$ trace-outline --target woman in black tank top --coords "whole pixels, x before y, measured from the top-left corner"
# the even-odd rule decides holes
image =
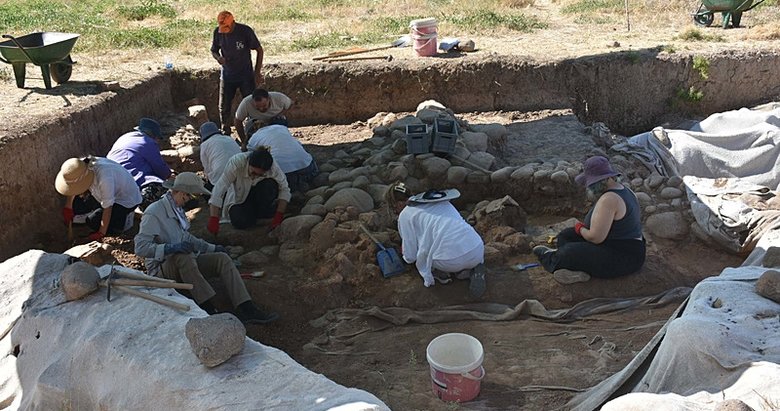
[[[583,166],[584,172],[576,177],[577,183],[586,185],[589,196],[595,199],[595,204],[585,217],[583,222],[578,221],[573,228],[564,229],[557,236],[557,249],[541,246],[535,247],[533,251],[545,269],[553,274],[556,280],[562,283],[586,282],[591,276],[601,278],[612,278],[626,275],[639,271],[645,260],[645,243],[642,233],[640,206],[633,192],[619,182],[619,174],[611,166],[605,157],[596,156],[588,159]]]

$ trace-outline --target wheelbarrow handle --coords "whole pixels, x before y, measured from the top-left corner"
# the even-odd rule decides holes
[[[37,63],[17,40],[16,38],[8,34],[3,34],[2,37],[10,39],[25,55],[30,61],[32,63],[39,66],[41,65]]]

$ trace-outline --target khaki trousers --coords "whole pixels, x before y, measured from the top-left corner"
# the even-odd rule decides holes
[[[191,254],[175,254],[168,256],[161,266],[161,276],[173,280],[193,284],[191,293],[196,303],[200,304],[212,298],[216,293],[206,279],[208,277],[220,277],[227,290],[228,295],[234,307],[251,300],[241,276],[230,257],[224,253],[208,253],[197,255]]]

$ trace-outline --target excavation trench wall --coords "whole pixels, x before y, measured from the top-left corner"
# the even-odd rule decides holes
[[[615,132],[629,135],[649,129],[674,116],[718,112],[777,99],[780,94],[780,57],[766,52],[735,52],[706,56],[695,66],[693,55],[659,54],[652,49],[573,59],[544,64],[530,63],[519,58],[427,59],[386,63],[350,64],[308,63],[304,64],[273,64],[266,67],[267,88],[289,94],[297,103],[288,115],[293,125],[362,122],[380,112],[412,112],[421,101],[434,98],[457,112],[488,111],[527,111],[556,108],[571,108],[584,123],[603,121]],[[0,204],[4,229],[0,234],[0,260],[65,238],[59,211],[63,200],[53,189],[54,177],[64,159],[88,153],[105,154],[117,137],[133,127],[141,116],[157,116],[175,106],[181,108],[194,99],[206,105],[211,119],[218,120],[218,71],[177,71],[172,74],[163,73],[147,81],[113,92],[102,93],[88,105],[65,110],[36,129],[20,133],[0,141]]]

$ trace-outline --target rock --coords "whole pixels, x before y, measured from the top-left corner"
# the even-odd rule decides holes
[[[554,171],[550,176],[550,179],[554,182],[561,185],[570,183],[569,177],[568,173],[564,170]]]
[[[630,182],[631,187],[634,189],[641,187],[644,182],[645,181],[641,178],[633,178]]]
[[[648,191],[653,191],[662,184],[664,179],[661,175],[654,171],[647,179],[646,177],[644,184]]]
[[[754,409],[742,401],[737,399],[730,399],[721,402],[716,405],[713,411],[754,411]]]
[[[333,239],[334,243],[350,243],[358,238],[358,229],[356,228],[339,227],[335,227],[333,231]]]
[[[653,201],[651,197],[647,193],[641,192],[636,192],[635,194],[640,205],[644,207],[645,206],[652,205]]]
[[[447,183],[450,185],[458,185],[464,182],[471,171],[465,167],[459,166],[451,166],[447,171]]]
[[[362,167],[357,167],[351,170],[348,175],[350,180],[354,180],[356,178],[360,176],[366,176],[370,174],[370,168],[366,166],[360,166]]]
[[[457,46],[458,50],[465,52],[474,52],[476,49],[475,43],[472,39],[468,39],[466,40],[462,40],[458,42]]]
[[[488,145],[488,135],[484,133],[480,132],[475,132],[465,131],[460,136],[466,148],[472,152],[483,152],[487,151]]]
[[[761,264],[765,267],[776,267],[780,268],[780,247],[770,246],[766,251],[765,255]]]
[[[511,179],[516,180],[523,182],[531,182],[535,173],[533,165],[527,164],[515,170],[511,175]]]
[[[486,185],[490,183],[490,174],[486,174],[480,171],[476,171],[468,174],[465,181],[469,184],[482,185]]]
[[[372,131],[375,136],[386,137],[390,135],[390,130],[387,126],[381,125],[374,127]]]
[[[207,111],[205,105],[194,105],[189,107],[188,108],[188,119],[190,123],[198,127],[204,123],[209,121]]]
[[[384,197],[387,190],[389,186],[385,184],[371,184],[367,187],[367,191],[373,200],[375,204],[379,204],[384,202]]]
[[[683,181],[681,177],[679,176],[672,176],[670,177],[669,177],[666,184],[670,187],[674,187],[679,188]]]
[[[405,133],[406,131],[406,126],[408,125],[421,124],[425,124],[421,120],[414,116],[410,115],[396,120],[391,123],[389,127],[392,131],[399,130]]]
[[[307,204],[301,209],[300,213],[303,215],[315,215],[323,217],[327,214],[327,208],[322,204]]]
[[[352,183],[352,187],[353,187],[365,190],[368,186],[370,182],[369,178],[364,175],[360,175],[355,178]]]
[[[64,292],[67,301],[77,300],[82,298],[97,290],[100,277],[95,267],[82,261],[78,261],[65,267],[61,273],[60,284]]]
[[[208,367],[214,367],[223,363],[242,351],[246,336],[246,329],[239,319],[228,313],[222,313],[202,318],[193,318],[188,321],[185,327],[185,334],[194,353],[201,363]]]
[[[660,196],[665,199],[673,199],[681,197],[683,193],[680,189],[673,187],[665,187],[660,191]]]
[[[671,207],[676,210],[679,209],[681,209],[683,205],[683,200],[680,198],[675,198],[670,201],[670,203]]]
[[[322,217],[315,215],[298,215],[292,217],[286,218],[279,227],[275,230],[278,240],[282,243],[290,241],[308,240],[311,229],[322,221]]]
[[[403,181],[409,176],[409,172],[407,168],[402,165],[398,165],[400,166],[393,167],[390,171],[388,176],[391,181]]]
[[[350,170],[346,169],[338,169],[331,172],[328,177],[328,182],[331,186],[340,182],[347,181],[350,179]]]
[[[491,174],[491,181],[495,183],[501,183],[508,182],[511,177],[511,175],[515,170],[517,168],[509,166],[510,167],[504,167],[496,171]]]
[[[442,111],[428,108],[424,108],[416,112],[416,116],[423,122],[427,124],[433,124],[436,119],[442,115]]]
[[[306,205],[308,205],[323,204],[325,200],[323,196],[319,194],[311,197],[306,203]],[[324,195],[325,190],[323,188],[322,192]],[[311,191],[307,193],[308,196]]]
[[[652,214],[656,212],[657,211],[657,207],[655,205],[651,205],[646,207],[645,206],[644,213],[647,214]]]
[[[345,188],[352,187],[352,182],[349,180],[345,180],[347,181],[342,181],[333,185],[331,188],[333,192],[328,196],[328,197],[337,191],[338,191]],[[327,189],[326,192],[327,194]]]
[[[312,265],[313,261],[311,248],[307,246],[302,246],[301,244],[294,242],[288,242],[282,244],[279,249],[278,258],[284,263],[300,269],[308,269],[308,266]]]
[[[756,283],[756,293],[777,303],[780,303],[780,271],[768,270],[762,274]]]
[[[649,233],[657,237],[667,239],[674,239],[679,240],[685,238],[689,232],[689,226],[680,212],[673,211],[669,212],[663,212],[649,216],[646,221],[645,226]]]
[[[496,248],[495,245],[501,243],[492,243],[492,244],[484,246],[484,254],[485,264],[487,265],[500,264],[503,260],[502,251]]]
[[[110,91],[117,92],[121,90],[122,88],[119,82],[117,81],[106,81],[102,83],[101,82],[102,89],[105,91]]]
[[[497,123],[490,123],[486,124],[481,124],[471,125],[471,130],[476,132],[480,132],[484,133],[488,135],[489,141],[500,140],[505,138],[509,133],[505,126]]]
[[[468,161],[482,168],[489,170],[491,169],[495,162],[495,158],[493,155],[486,152],[474,152],[468,157]]]
[[[281,246],[275,245],[269,245],[261,247],[259,251],[268,256],[274,256],[278,255],[280,247]]]
[[[437,178],[445,176],[447,172],[451,165],[449,161],[443,158],[433,156],[422,161],[421,166],[423,172],[425,176],[430,177]]]
[[[251,267],[259,267],[269,262],[269,256],[257,250],[254,250],[249,252],[238,257],[237,259],[241,264],[242,267],[246,266]]]
[[[488,202],[484,207],[475,208],[474,215],[476,219],[475,229],[481,233],[486,233],[494,227],[501,226],[505,226],[510,227],[517,232],[524,232],[527,220],[527,214],[512,197],[508,196]]]
[[[467,159],[470,157],[471,153],[465,146],[466,145],[456,144],[455,150],[453,154],[454,157],[458,157],[463,159]]]
[[[374,202],[372,196],[360,189],[350,187],[339,190],[326,201],[325,206],[328,211],[332,211],[337,207],[341,206],[343,207],[354,206],[361,212],[366,212],[374,209]]]

